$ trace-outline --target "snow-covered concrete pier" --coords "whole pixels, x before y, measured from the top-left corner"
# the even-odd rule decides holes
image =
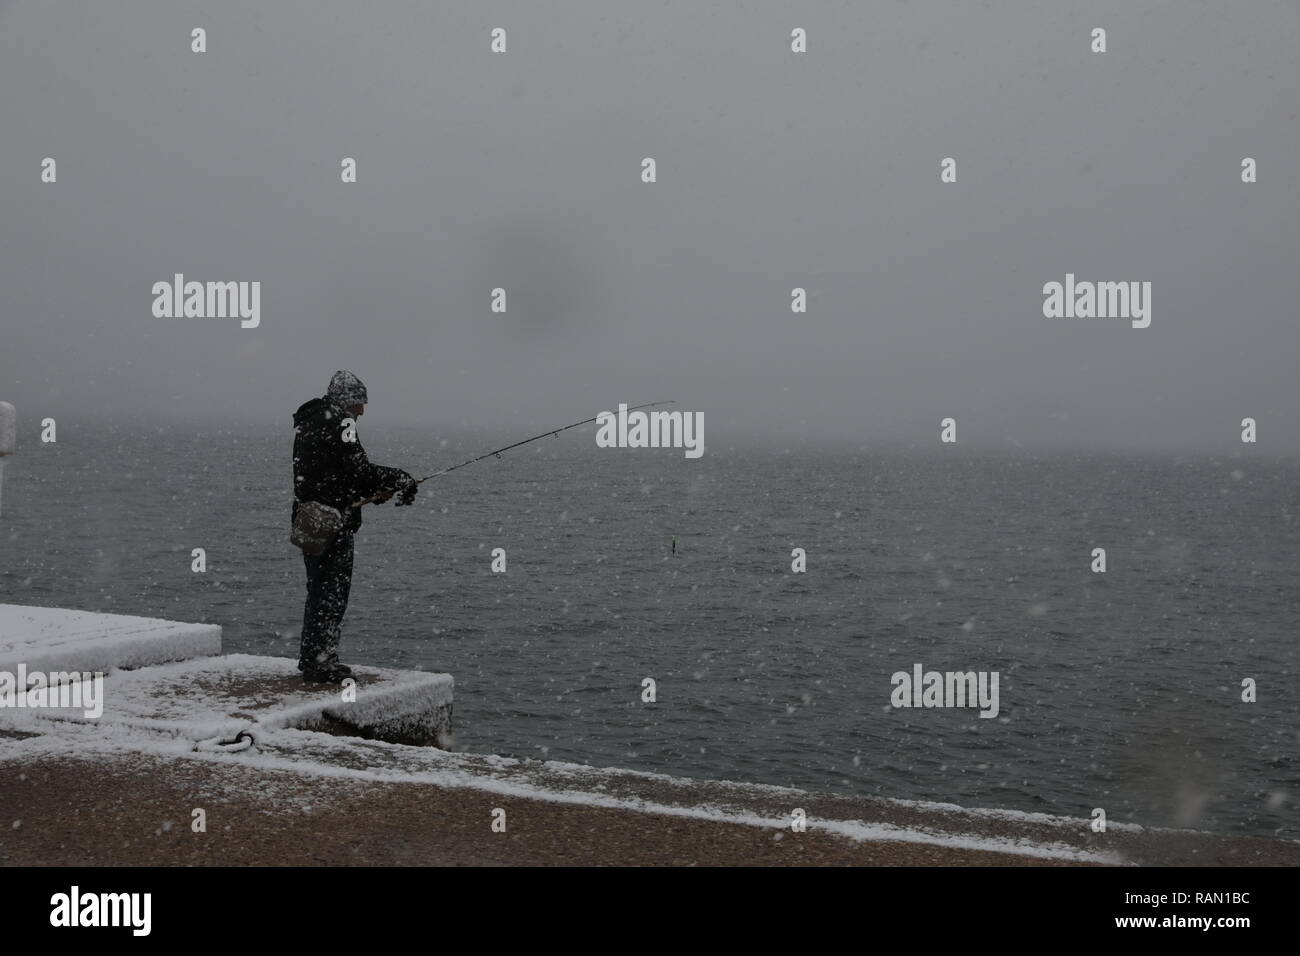
[[[30,671],[108,671],[115,668],[129,668],[219,654],[221,650],[221,628],[215,625],[183,623],[158,619],[53,608],[0,604],[0,670],[14,671],[20,662]]]
[[[435,745],[450,733],[454,681],[450,675],[357,666],[353,682],[343,685],[305,685],[294,661],[284,658],[221,654],[220,626],[46,608],[0,605],[0,672],[46,675],[50,684],[60,680],[55,675],[103,673],[102,712],[91,716],[83,706],[16,706],[0,702],[0,730],[23,735],[48,730],[50,721],[84,724],[111,732],[164,736],[192,744],[195,749],[235,749],[252,746],[268,732],[287,729],[313,730],[404,744]]]

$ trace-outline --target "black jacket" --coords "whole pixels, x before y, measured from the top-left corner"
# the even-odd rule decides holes
[[[293,415],[296,432],[293,451],[294,488],[294,516],[299,502],[317,501],[344,512],[347,531],[356,531],[362,523],[361,508],[350,508],[356,502],[381,492],[395,490],[407,473],[399,469],[370,464],[359,439],[349,442],[343,440],[343,422],[348,413],[322,397],[305,402]]]

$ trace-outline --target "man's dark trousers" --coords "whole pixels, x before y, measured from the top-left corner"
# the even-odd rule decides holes
[[[307,598],[305,606],[299,666],[300,671],[326,669],[337,663],[342,620],[348,603],[353,565],[354,533],[344,529],[322,555],[313,556],[303,553],[307,576]]]

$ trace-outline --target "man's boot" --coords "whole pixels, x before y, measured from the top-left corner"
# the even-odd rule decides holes
[[[350,668],[339,661],[336,655],[332,654],[319,664],[305,667],[301,662],[298,668],[303,671],[305,683],[340,683],[345,679],[353,676]]]

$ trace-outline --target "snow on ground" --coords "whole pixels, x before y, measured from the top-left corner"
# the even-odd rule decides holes
[[[175,738],[152,736],[130,726],[100,727],[84,722],[46,723],[54,732],[13,742],[0,753],[0,764],[67,755],[128,762],[134,752],[210,762],[256,771],[252,776],[232,777],[231,787],[263,787],[274,782],[287,810],[295,803],[283,794],[284,774],[331,781],[341,786],[388,783],[474,789],[505,796],[684,817],[789,831],[794,809],[804,809],[809,827],[856,841],[884,840],[1010,853],[1045,858],[1107,863],[1123,862],[1123,854],[1089,832],[1088,821],[1060,817],[990,823],[957,808],[935,805],[922,812],[919,805],[886,800],[866,801],[780,787],[688,779],[634,771],[452,752],[303,730],[263,728],[252,746],[237,753],[197,750]]]
[[[968,809],[946,804],[817,793],[777,786],[690,779],[646,772],[449,751],[291,728],[319,705],[299,699],[282,702],[265,686],[253,694],[228,686],[229,700],[242,702],[239,719],[262,716],[266,723],[254,728],[255,741],[238,752],[196,748],[193,738],[210,727],[181,722],[185,732],[174,736],[143,725],[76,720],[35,722],[36,736],[0,741],[0,774],[15,774],[26,764],[68,756],[120,766],[141,757],[161,757],[227,768],[223,785],[229,795],[256,796],[268,812],[294,812],[321,784],[349,788],[388,784],[474,790],[503,796],[740,824],[789,833],[795,809],[804,810],[809,828],[856,841],[889,841],[1098,863],[1203,864],[1208,862],[1289,864],[1300,862],[1300,845],[1278,841],[1239,841],[1196,832],[1112,823],[1105,833],[1094,833],[1089,819],[1002,810]],[[175,721],[184,708],[175,701],[141,701],[137,720]],[[179,676],[167,686],[199,688],[221,668],[205,668],[187,673],[167,664]],[[228,669],[236,675],[261,658],[234,659]],[[281,661],[270,674],[286,674],[293,662]]]
[[[0,604],[0,669],[14,672],[20,663],[30,671],[75,671],[107,672],[114,668],[129,668],[218,654],[221,650],[221,628],[216,625],[186,623],[132,616],[86,612],[66,609]]]

